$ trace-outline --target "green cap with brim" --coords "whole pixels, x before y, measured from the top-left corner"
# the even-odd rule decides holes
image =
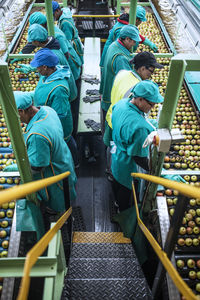
[[[30,25],[34,24],[38,24],[42,25],[47,23],[47,19],[45,15],[43,13],[39,12],[35,12],[31,14],[29,18],[29,21]]]
[[[146,11],[142,6],[138,5],[136,11],[136,18],[140,19],[142,22],[143,22],[147,21],[146,16]]]
[[[157,84],[150,80],[143,80],[135,85],[132,90],[134,97],[141,97],[151,102],[156,103],[162,103],[164,99],[162,95],[160,93],[159,88]]]
[[[126,25],[125,27],[124,25],[120,31],[120,33],[119,38],[126,39],[124,38],[128,37],[136,42],[140,42],[141,40],[140,35],[139,37],[139,32],[138,28],[134,25]]]
[[[17,109],[22,109],[24,110],[28,108],[33,104],[33,100],[32,93],[28,92],[15,91],[14,94],[15,100],[17,107]]]
[[[28,32],[28,42],[30,42],[37,41],[42,42],[46,41],[48,37],[48,33],[46,29],[42,26],[38,24],[33,24],[29,27]]]

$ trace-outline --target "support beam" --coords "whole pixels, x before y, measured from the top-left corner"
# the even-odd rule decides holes
[[[45,8],[47,20],[48,34],[50,36],[55,36],[54,27],[54,20],[52,6],[52,1],[50,0],[45,0]]]
[[[117,0],[117,11],[116,9],[117,14],[120,14],[121,8],[121,0]]]
[[[135,25],[136,21],[136,14],[137,4],[137,0],[131,0],[130,4],[129,17],[129,23],[133,25]]]

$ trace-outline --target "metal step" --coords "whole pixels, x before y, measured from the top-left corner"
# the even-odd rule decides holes
[[[83,300],[93,300],[107,299],[111,300],[136,299],[153,299],[149,288],[140,266],[133,248],[130,239],[124,238],[122,232],[75,232],[73,238],[73,243],[72,250],[69,262],[69,266],[67,275],[65,279],[65,284],[63,292],[62,299]]]

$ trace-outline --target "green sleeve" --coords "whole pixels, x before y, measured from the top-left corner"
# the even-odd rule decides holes
[[[145,140],[148,135],[148,133],[146,129],[144,128],[142,128],[135,131],[132,136],[132,143],[131,140],[127,147],[127,154],[130,156],[136,156],[143,157],[147,157],[149,152],[149,148],[148,147],[144,148],[142,147]]]
[[[129,61],[126,57],[122,55],[119,55],[114,59],[113,64],[113,70],[116,75],[120,70],[124,69],[127,70],[132,70],[131,65],[130,67]]]
[[[61,86],[54,89],[54,90],[51,94],[48,101],[48,105],[52,108],[57,112],[58,116],[62,117],[67,116],[68,112],[70,108],[69,97],[69,91],[65,88]]]
[[[73,28],[71,24],[69,23],[71,22],[63,21],[61,24],[61,29],[64,33],[66,37],[68,40],[72,40],[74,36]]]
[[[46,167],[50,164],[51,154],[50,144],[48,140],[40,135],[36,134],[32,134],[29,138],[28,140],[27,147],[28,156],[31,166],[38,167]]]

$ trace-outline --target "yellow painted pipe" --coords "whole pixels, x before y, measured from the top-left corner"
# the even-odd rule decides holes
[[[174,267],[171,262],[167,256],[166,252],[163,251],[160,246],[152,235],[144,224],[140,218],[139,213],[136,196],[134,184],[132,184],[134,201],[136,209],[136,213],[138,224],[140,228],[148,240],[151,245],[165,268],[176,286],[180,293],[188,300],[195,300],[199,299],[197,297],[189,287],[183,280],[177,271]],[[132,173],[132,176],[143,178],[139,176],[134,176],[140,173]],[[148,175],[148,176],[155,177],[155,176]]]
[[[10,188],[0,192],[0,205],[4,203],[7,203],[12,201],[16,199],[21,199],[21,198],[26,196],[27,195],[35,192],[45,187],[55,183],[61,180],[70,175],[70,172],[68,171],[59,175],[54,176],[47,178],[35,181],[17,186]]]
[[[188,197],[193,198],[200,198],[200,188],[192,186],[188,184],[182,183],[167,179],[161,178],[159,177],[146,174],[138,173],[132,173],[131,176],[136,177],[150,181],[154,183],[159,184],[168,188],[176,190],[182,194]]]
[[[121,15],[116,14],[118,15],[74,15],[71,17],[78,18],[112,18],[110,17],[116,18],[120,16]]]
[[[18,300],[27,300],[30,284],[30,271],[31,269],[37,261],[38,257],[44,252],[47,247],[49,243],[55,235],[72,213],[72,207],[70,207],[61,217],[51,229],[40,239],[38,243],[34,245],[32,249],[27,253],[24,268],[23,278],[22,279],[19,293],[17,299]]]

